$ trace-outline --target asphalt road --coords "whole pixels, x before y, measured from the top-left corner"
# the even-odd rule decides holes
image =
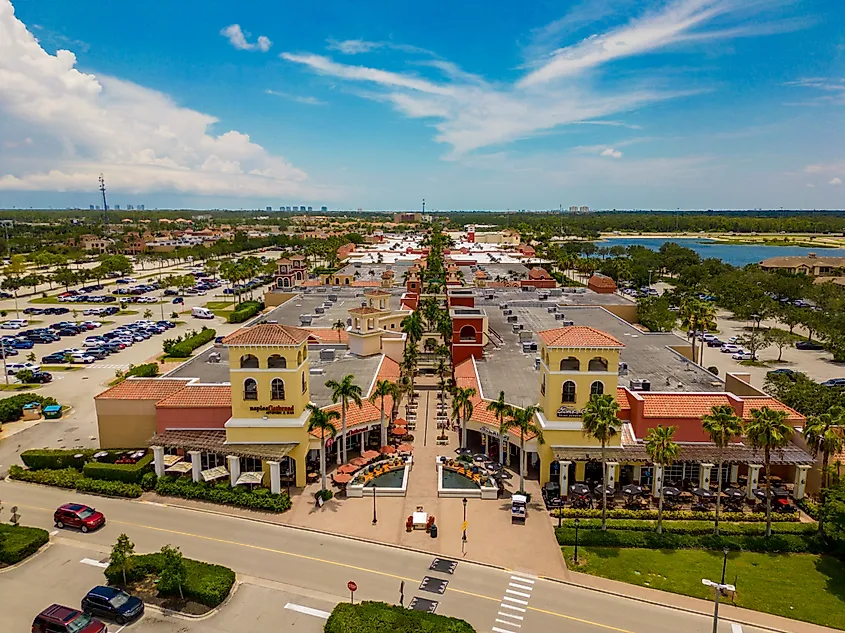
[[[107,514],[107,526],[89,535],[69,530],[55,533],[53,546],[20,567],[0,574],[0,592],[9,608],[0,609],[0,630],[25,630],[38,610],[57,600],[74,606],[86,589],[102,580],[101,569],[90,563],[106,559],[110,547],[122,531],[129,535],[139,552],[155,551],[167,543],[180,547],[186,556],[232,567],[241,582],[232,600],[217,614],[200,622],[180,622],[178,627],[166,628],[172,618],[152,613],[130,628],[139,631],[243,631],[271,621],[280,630],[321,631],[322,617],[337,601],[348,600],[347,581],[358,584],[355,600],[379,600],[398,604],[400,583],[404,582],[406,606],[415,597],[437,601],[436,613],[465,618],[481,632],[516,633],[559,631],[586,633],[613,631],[624,633],[707,633],[713,629],[709,618],[495,568],[460,561],[452,575],[430,570],[432,555],[222,515],[150,503],[76,495],[61,490],[13,482],[1,482],[0,495],[6,510],[17,504],[23,523],[53,530],[52,513],[57,506],[73,499],[93,506]],[[442,594],[419,589],[426,577],[449,581]],[[721,622],[720,633],[760,633],[764,630],[750,627],[733,628],[730,622]]]

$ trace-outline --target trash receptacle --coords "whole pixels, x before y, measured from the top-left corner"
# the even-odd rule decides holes
[[[437,538],[437,528],[436,524],[432,524],[431,528],[430,529],[430,534],[431,538]]]

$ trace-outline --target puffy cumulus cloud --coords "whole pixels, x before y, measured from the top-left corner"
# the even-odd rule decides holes
[[[838,177],[835,177],[829,181],[828,182],[829,185],[832,185],[837,186],[842,185],[842,179]]]
[[[617,158],[621,158],[623,154],[622,152],[613,148],[608,147],[600,152],[600,156],[606,157]]]
[[[264,36],[259,36],[255,43],[250,43],[247,39],[248,34],[243,31],[239,24],[232,24],[222,29],[220,33],[229,40],[230,44],[239,50],[244,50],[253,51],[258,50],[262,52],[267,52],[270,48],[272,43],[268,37]]]
[[[0,189],[42,191],[92,190],[100,173],[105,172],[110,189],[137,192],[166,191],[197,194],[240,196],[288,195],[308,199],[337,197],[334,191],[311,184],[305,172],[253,142],[248,135],[232,130],[216,136],[209,131],[217,118],[176,104],[168,95],[112,77],[80,72],[74,54],[64,49],[49,55],[14,13],[10,0],[0,0],[0,132],[5,149],[0,155]]]

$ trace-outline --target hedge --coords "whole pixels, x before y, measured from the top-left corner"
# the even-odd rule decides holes
[[[227,567],[207,563],[183,557],[186,572],[185,579],[182,589],[185,598],[193,600],[211,608],[219,606],[229,594],[235,582],[235,572]],[[135,555],[131,557],[126,577],[127,582],[137,582],[150,575],[155,575],[159,573],[162,567],[163,561],[160,553]],[[110,584],[123,585],[123,572],[110,565],[105,570],[105,575]]]
[[[623,519],[658,520],[658,510],[642,510],[608,509],[606,518]],[[715,512],[674,511],[664,510],[663,515],[664,520],[686,520],[713,521],[715,517]],[[720,512],[720,521],[733,522],[766,522],[766,513],[754,513]],[[563,519],[570,518],[588,519],[601,518],[601,509],[585,509],[563,508]],[[777,515],[773,513],[773,521],[786,522],[799,522],[798,513]],[[551,510],[551,516],[556,519],[560,510]]]
[[[8,398],[0,399],[0,423],[15,421],[21,418],[23,414],[23,407],[33,402],[37,402],[43,406],[46,406],[58,404],[54,398],[41,396],[34,393],[22,393]]]
[[[185,339],[171,347],[167,353],[169,356],[177,358],[188,358],[194,350],[209,342],[215,338],[217,332],[213,329],[203,328],[200,332],[193,336]]]
[[[274,512],[284,512],[291,508],[291,499],[285,491],[277,495],[271,494],[267,488],[258,488],[251,491],[245,488],[231,488],[228,483],[216,483],[194,482],[188,478],[176,478],[169,476],[165,476],[158,479],[155,490],[158,494],[164,496],[174,496],[189,499],[193,499],[257,510],[262,510]]]
[[[115,464],[95,462],[89,462],[84,465],[82,471],[84,476],[89,478],[101,480],[114,481],[136,484],[140,484],[142,478],[149,470],[154,457],[152,454],[147,454],[135,464]]]
[[[38,528],[0,524],[0,562],[11,565],[18,563],[36,552],[40,547],[48,542],[49,536],[48,531]]]
[[[258,314],[263,309],[263,305],[257,301],[246,301],[238,304],[234,311],[229,314],[228,319],[228,323],[241,323]]]
[[[703,535],[712,534],[714,530],[714,521],[663,521],[663,531],[668,533],[691,535]],[[727,523],[720,520],[719,531],[721,535],[744,535],[763,536],[765,532],[765,524],[760,522],[742,523]],[[772,533],[783,534],[812,535],[819,531],[816,523],[785,522],[772,522]],[[656,522],[638,520],[608,519],[607,524],[608,529],[633,531],[652,532],[656,531],[657,526]],[[588,530],[601,529],[601,521],[597,519],[580,519],[579,524],[580,530]],[[574,520],[566,520],[561,525],[567,528],[574,528]]]
[[[159,373],[159,365],[156,363],[148,363],[130,367],[123,375],[124,378],[133,377],[156,377]]]
[[[379,602],[365,601],[354,605],[344,602],[337,604],[325,624],[324,633],[391,633],[475,633],[475,629],[468,623],[460,619],[418,611]]]
[[[807,497],[805,497],[795,502],[797,506],[813,519],[818,520],[820,515],[820,504]]]
[[[101,463],[113,463],[128,452],[134,452],[134,449],[112,449],[104,451],[100,449],[33,449],[22,452],[21,458],[25,465],[34,470],[51,469],[57,470],[71,467],[81,470],[85,464],[93,460],[93,455],[99,452],[103,452],[107,454],[97,460]],[[76,459],[75,455],[83,455]]]
[[[782,534],[774,534],[769,537],[753,535],[705,535],[683,534],[667,532],[659,534],[653,531],[613,530],[588,529],[579,531],[578,538],[579,545],[597,547],[660,549],[672,550],[683,549],[724,550],[776,553],[827,553],[831,549],[824,539],[816,535]],[[575,529],[568,528],[555,528],[557,538],[559,545],[575,545]]]
[[[16,465],[12,465],[7,476],[11,479],[70,489],[75,489],[80,492],[85,492],[119,497],[136,498],[141,496],[142,492],[141,486],[137,484],[125,483],[118,481],[105,481],[87,478],[77,470],[72,468],[61,470],[28,470]]]

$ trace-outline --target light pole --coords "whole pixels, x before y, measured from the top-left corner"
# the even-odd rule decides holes
[[[462,554],[465,554],[465,551],[467,539],[467,518],[467,498],[462,498],[463,509],[462,542]]]
[[[377,524],[376,501],[376,491],[377,487],[373,485],[373,519],[372,524],[375,525]]]
[[[714,613],[713,630],[712,628],[713,633],[718,633],[718,619],[719,599],[722,591],[735,592],[735,586],[733,585],[721,583],[715,583],[707,579],[702,579],[702,584],[714,589],[715,600]]]
[[[575,524],[575,542],[574,561],[576,565],[578,562],[578,532],[580,520],[577,517],[574,522]]]
[[[721,577],[721,584],[724,584],[725,582],[726,569],[727,559],[729,551],[726,547],[723,551],[724,556],[723,561],[723,567]]]

